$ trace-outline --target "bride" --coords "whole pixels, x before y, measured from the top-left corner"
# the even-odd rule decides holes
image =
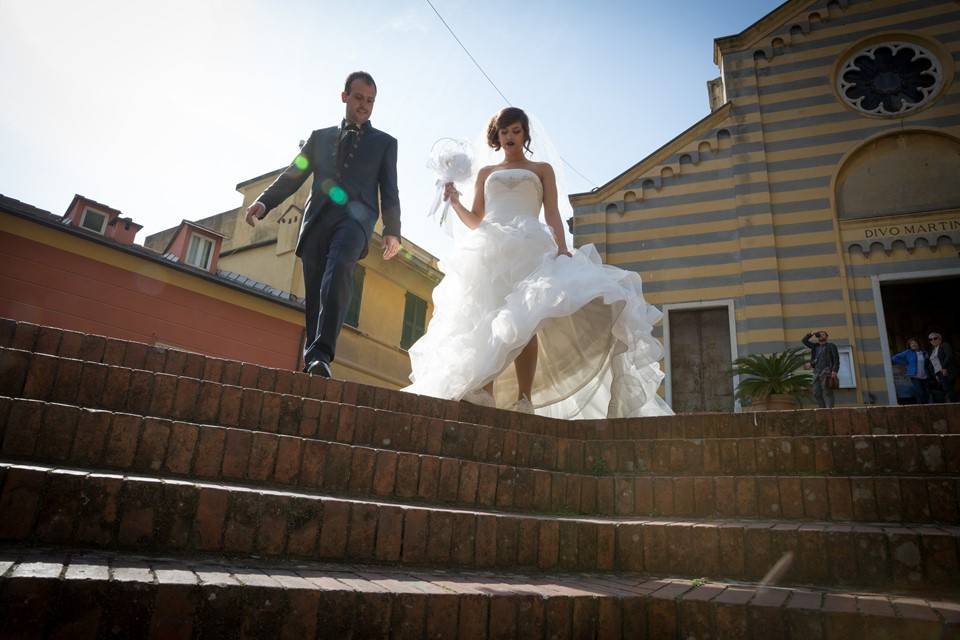
[[[492,117],[487,129],[487,145],[503,154],[502,162],[479,169],[472,207],[465,208],[453,183],[446,185],[444,195],[468,230],[457,239],[451,256],[439,264],[445,276],[433,292],[434,312],[426,333],[410,349],[412,384],[404,391],[560,418],[605,418],[672,414],[670,408],[656,393],[663,376],[658,364],[663,349],[650,332],[662,314],[643,300],[640,275],[603,264],[592,244],[570,251],[566,246],[559,209],[556,178],[551,164],[527,159],[532,144],[529,118],[521,109],[509,107]],[[546,226],[538,220],[542,205]]]

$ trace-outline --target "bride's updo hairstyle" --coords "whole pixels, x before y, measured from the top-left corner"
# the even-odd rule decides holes
[[[487,132],[487,144],[497,152],[502,148],[499,142],[499,131],[504,128],[508,127],[519,122],[523,129],[525,138],[523,145],[526,151],[532,153],[530,147],[531,141],[529,119],[527,115],[522,109],[515,107],[508,107],[503,109],[492,117],[488,123]]]

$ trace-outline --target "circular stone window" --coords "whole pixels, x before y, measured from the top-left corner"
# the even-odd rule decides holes
[[[871,115],[892,116],[904,114],[926,105],[939,91],[943,84],[942,66],[936,56],[928,50],[914,43],[902,42],[890,42],[870,46],[853,53],[840,69],[837,79],[838,93],[847,104],[857,110]]]

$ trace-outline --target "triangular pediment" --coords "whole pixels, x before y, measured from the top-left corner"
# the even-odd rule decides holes
[[[820,23],[826,22],[846,9],[850,0],[788,0],[738,34],[717,38],[714,42],[714,63],[720,65],[723,56],[735,52],[750,50],[761,52],[768,61],[773,58],[776,46],[789,46],[797,34],[807,35]]]
[[[569,198],[573,207],[592,204],[603,201],[642,178],[651,177],[659,185],[662,168],[670,167],[674,173],[680,173],[678,156],[689,155],[694,165],[699,163],[701,154],[700,147],[701,143],[707,142],[713,151],[717,150],[719,132],[729,120],[732,104],[728,102],[611,180],[590,192],[571,194]]]

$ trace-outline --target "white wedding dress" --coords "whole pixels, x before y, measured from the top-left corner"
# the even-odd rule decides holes
[[[644,301],[640,276],[602,263],[593,244],[572,251],[573,257],[557,256],[557,246],[548,227],[539,220],[543,194],[539,176],[527,169],[494,170],[485,183],[485,217],[478,228],[461,234],[450,256],[438,265],[445,276],[433,292],[434,312],[426,333],[410,349],[412,384],[404,391],[455,400],[495,379],[494,396],[498,407],[509,407],[517,400],[517,380],[512,362],[535,333],[539,340],[539,355],[531,399],[536,414],[560,418],[608,418],[672,414],[670,408],[656,393],[663,376],[658,363],[663,347],[650,333],[662,314]]]

